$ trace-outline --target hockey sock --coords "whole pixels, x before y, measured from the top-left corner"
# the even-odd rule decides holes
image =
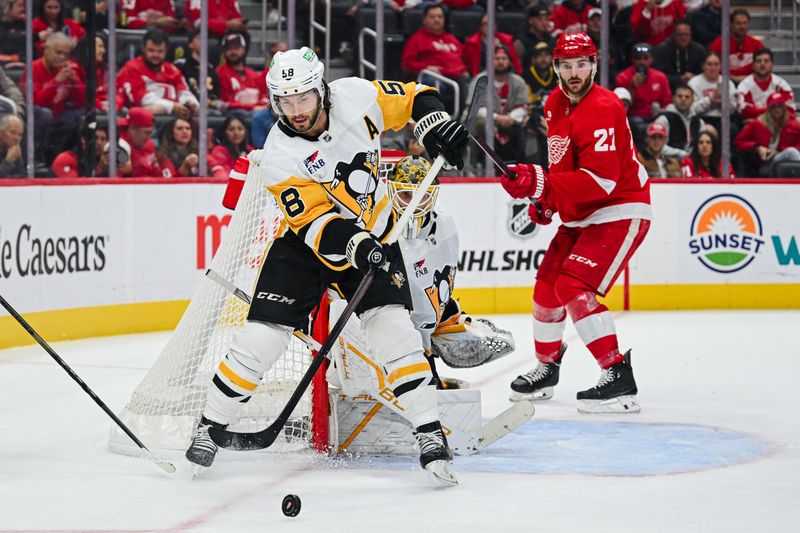
[[[623,357],[620,353],[612,314],[607,307],[598,301],[594,292],[583,282],[573,277],[561,275],[557,279],[555,287],[556,293],[560,301],[564,302],[567,312],[572,320],[581,339],[603,369],[622,361]]]
[[[559,302],[555,294],[555,289],[553,285],[542,280],[536,280],[533,298],[533,324],[534,346],[537,359],[542,363],[551,363],[558,359],[559,351],[562,341],[565,324],[566,314],[565,308]]]

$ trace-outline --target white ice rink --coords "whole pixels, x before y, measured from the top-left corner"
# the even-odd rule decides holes
[[[578,415],[574,392],[595,384],[600,372],[570,328],[566,339],[570,344],[554,399],[537,404],[537,413],[529,423],[477,456],[455,459],[461,485],[451,489],[433,488],[412,458],[341,461],[305,454],[286,455],[221,452],[213,468],[194,482],[187,462],[177,459],[178,472],[170,477],[148,462],[114,454],[106,450],[110,420],[44,351],[36,345],[0,351],[0,531],[315,532],[431,531],[485,532],[534,531],[597,532],[606,531],[783,532],[800,530],[800,311],[735,311],[727,312],[634,312],[615,315],[622,347],[633,347],[633,363],[640,391],[641,415]],[[167,332],[58,343],[53,347],[116,413],[120,411],[169,336]],[[498,324],[515,331],[518,353],[481,369],[441,373],[466,379],[482,389],[484,419],[506,408],[509,381],[533,365],[529,317],[516,315],[495,317]],[[300,495],[303,508],[296,519],[282,516],[279,503],[287,492]]]

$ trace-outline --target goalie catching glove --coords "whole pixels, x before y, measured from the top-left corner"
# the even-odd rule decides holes
[[[526,198],[530,200],[531,204],[528,208],[528,215],[535,223],[543,225],[549,224],[555,211],[551,206],[552,201],[549,197],[550,190],[547,184],[548,174],[541,165],[531,164],[508,165],[509,170],[516,173],[516,179],[511,179],[505,175],[501,176],[501,183],[504,189],[514,198],[522,199]]]
[[[501,358],[513,352],[515,348],[513,337],[510,332],[496,327],[491,321],[484,319],[474,319],[459,309],[451,317],[441,322],[431,337],[432,351],[433,355],[441,358],[444,363],[453,368],[470,368],[479,366]]]
[[[469,134],[466,128],[460,123],[451,119],[450,115],[443,111],[434,111],[421,118],[414,129],[414,135],[425,148],[431,157],[435,159],[439,154],[443,155],[447,163],[446,168],[453,168],[464,169],[464,154],[469,138]]]
[[[368,232],[362,231],[354,235],[347,244],[346,251],[346,257],[351,264],[362,273],[366,274],[372,266],[388,274],[389,278],[400,288],[405,282],[405,276],[402,264],[402,257],[396,245],[384,245]]]

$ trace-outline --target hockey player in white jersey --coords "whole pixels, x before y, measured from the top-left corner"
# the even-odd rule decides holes
[[[204,410],[186,457],[193,464],[206,468],[212,464],[218,448],[208,435],[210,425],[225,426],[252,395],[260,379],[284,353],[294,328],[306,327],[309,314],[330,285],[348,299],[371,266],[379,267],[379,274],[356,309],[376,358],[385,370],[396,397],[401,398],[416,430],[421,466],[443,484],[458,484],[451,470],[452,454],[441,428],[435,396],[435,383],[419,334],[410,320],[411,300],[402,259],[396,248],[383,245],[395,223],[385,184],[378,177],[381,131],[402,128],[412,119],[417,123],[414,133],[432,156],[442,155],[449,165],[461,167],[468,134],[463,126],[449,118],[435,90],[419,84],[345,78],[328,84],[323,80],[324,67],[312,50],[305,47],[276,54],[267,77],[272,107],[280,119],[269,135],[260,160],[261,180],[275,198],[284,216],[284,226],[265,256],[245,326],[234,336],[230,349],[217,368]]]
[[[511,333],[498,329],[489,320],[472,318],[462,311],[457,301],[452,297],[459,256],[459,241],[457,227],[452,217],[444,210],[436,207],[440,184],[437,179],[426,193],[399,241],[409,280],[413,304],[412,321],[422,335],[426,354],[441,358],[449,367],[462,368],[479,366],[509,354],[515,349]],[[431,164],[420,156],[409,156],[398,161],[387,180],[394,210],[400,217],[429,169]],[[435,362],[431,356],[429,360],[435,373]]]

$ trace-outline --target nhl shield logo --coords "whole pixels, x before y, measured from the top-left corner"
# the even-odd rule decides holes
[[[509,231],[513,236],[524,239],[532,237],[536,234],[538,227],[536,223],[532,221],[528,215],[528,210],[529,202],[525,200],[515,200],[510,204],[508,222],[507,226]]]

